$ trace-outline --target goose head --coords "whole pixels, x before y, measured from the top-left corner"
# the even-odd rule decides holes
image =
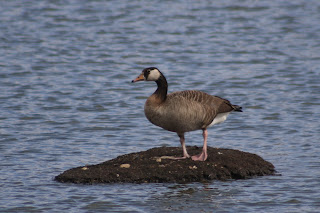
[[[132,83],[140,81],[155,81],[159,80],[162,75],[162,73],[155,67],[148,67],[150,68],[146,68],[142,70],[142,72],[136,79],[132,80]]]

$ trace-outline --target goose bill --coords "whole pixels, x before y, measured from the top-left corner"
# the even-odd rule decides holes
[[[132,80],[132,83],[139,81],[143,81],[144,79],[144,75],[142,74],[140,74],[136,79]]]

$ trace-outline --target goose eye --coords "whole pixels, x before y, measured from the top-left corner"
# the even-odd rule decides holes
[[[150,70],[146,70],[145,72],[144,70],[144,75],[145,79],[147,79],[150,73]]]

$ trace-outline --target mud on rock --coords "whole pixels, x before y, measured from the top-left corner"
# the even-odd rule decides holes
[[[223,149],[208,147],[208,158],[205,162],[194,161],[190,159],[174,160],[160,156],[181,156],[182,152],[181,147],[159,147],[136,153],[126,154],[100,164],[83,166],[68,170],[55,177],[55,181],[86,184],[109,183],[163,183],[167,182],[174,183],[205,182],[213,180],[244,179],[251,178],[257,176],[270,175],[274,175],[276,171],[273,165],[255,154],[229,149]],[[190,155],[194,155],[201,152],[201,148],[194,146],[187,148]]]

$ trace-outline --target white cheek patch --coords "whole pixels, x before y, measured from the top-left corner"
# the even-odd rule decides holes
[[[153,69],[155,70],[151,70],[149,75],[148,76],[147,81],[155,81],[159,79],[161,74],[160,73],[157,69]]]

